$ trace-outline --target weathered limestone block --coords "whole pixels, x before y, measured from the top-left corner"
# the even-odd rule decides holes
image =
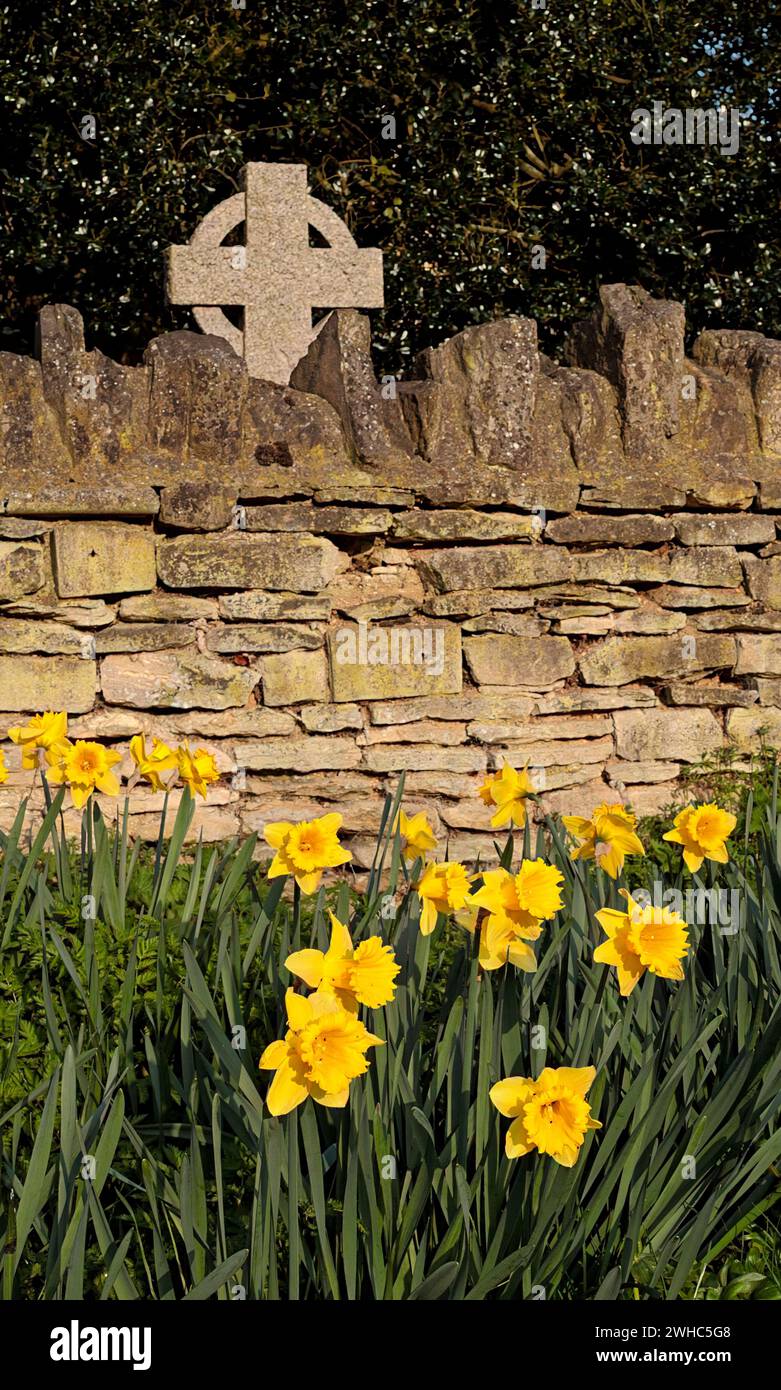
[[[357,505],[366,505],[402,509],[413,507],[415,503],[415,495],[413,491],[366,482],[359,484],[342,483],[337,479],[318,487],[314,493],[314,503],[325,504],[336,502]],[[319,399],[311,396],[312,401]]]
[[[607,585],[620,584],[633,584],[639,582],[661,582],[669,577],[669,557],[663,553],[644,550],[618,549],[575,553],[570,556],[573,568],[573,577],[578,580],[588,582],[596,581]]]
[[[668,581],[675,584],[738,588],[742,581],[741,560],[735,548],[725,546],[715,546],[672,551],[670,555]]]
[[[57,593],[61,598],[128,593],[154,589],[156,582],[154,537],[151,530],[140,526],[103,522],[66,522],[54,527],[52,534],[54,571]]]
[[[721,610],[699,613],[693,619],[699,629],[709,631],[752,631],[763,633],[781,631],[781,612],[765,612],[748,607],[739,611]]]
[[[523,587],[548,584],[573,579],[577,563],[588,557],[574,556],[559,547],[539,547],[511,545],[499,545],[422,551],[418,554],[420,571],[438,591]]]
[[[398,618],[414,616],[417,606],[408,598],[370,600],[364,603],[348,606],[343,609],[344,616],[354,622],[383,622]]]
[[[265,705],[274,706],[294,705],[312,702],[327,702],[330,697],[327,660],[323,649],[310,651],[298,650],[265,656],[259,661],[262,678],[262,697]]]
[[[608,584],[634,583],[641,582],[736,587],[741,584],[742,576],[740,559],[734,547],[721,547],[675,550],[670,553],[620,549],[579,553],[571,556],[575,578],[586,582],[597,581]]]
[[[667,700],[674,705],[722,707],[748,707],[756,703],[758,698],[758,691],[723,682],[702,682],[698,683],[674,682],[665,688],[664,693]]]
[[[764,675],[781,676],[781,635],[763,635],[747,634],[737,636],[737,658],[734,669],[734,675]]]
[[[606,715],[584,713],[571,716],[552,716],[510,721],[473,721],[468,724],[467,731],[470,737],[487,744],[542,740],[581,739],[611,735],[613,731],[612,720]]]
[[[97,634],[94,640],[95,651],[98,655],[162,650],[190,646],[195,642],[195,631],[185,623],[145,623],[119,622],[105,628]]]
[[[562,420],[579,473],[585,483],[594,483],[601,477],[614,475],[619,468],[623,453],[617,392],[605,376],[591,370],[557,366],[542,356],[543,370],[555,379],[561,392],[561,410]]]
[[[125,517],[150,518],[157,514],[160,500],[152,487],[128,484],[116,479],[109,477],[99,483],[76,485],[35,481],[23,490],[12,490],[3,500],[7,514],[22,517]]]
[[[707,709],[655,709],[651,710],[619,710],[613,715],[616,739],[616,751],[619,758],[640,762],[674,760],[687,763],[696,761],[704,754],[717,750],[723,743],[721,728],[715,716]]]
[[[614,739],[610,736],[580,740],[572,739],[564,740],[509,742],[502,746],[492,746],[488,749],[489,765],[494,770],[499,770],[505,760],[517,767],[528,763],[531,769],[591,764],[603,764],[614,754]]]
[[[348,535],[361,535],[384,534],[390,530],[393,520],[393,514],[385,508],[366,508],[354,506],[316,506],[309,502],[291,502],[244,507],[245,530],[252,532],[309,532],[315,534]]]
[[[290,713],[254,706],[210,712],[196,709],[163,714],[156,710],[151,713],[140,713],[141,727],[144,731],[161,736],[164,740],[195,736],[218,740],[237,737],[257,739],[298,733],[296,718]]]
[[[606,785],[593,766],[589,768],[590,776],[588,780],[578,785],[574,793],[571,786],[567,786],[560,790],[545,791],[540,807],[532,811],[532,820],[540,820],[543,814],[563,814],[576,813],[580,815],[589,815],[597,805],[604,803],[606,799]]]
[[[234,507],[237,501],[237,490],[228,488],[211,480],[185,481],[161,489],[159,518],[162,524],[188,531],[210,531],[223,530],[230,525]]]
[[[735,460],[729,458],[720,464],[715,460],[705,456],[701,465],[705,471],[703,476],[687,478],[687,505],[733,509],[747,509],[757,494],[757,485],[746,475],[735,472]]]
[[[366,772],[349,769],[317,771],[304,774],[292,769],[282,774],[264,770],[257,773],[248,770],[246,777],[247,791],[253,795],[286,799],[299,795],[337,803],[354,794],[380,796],[383,790],[381,779]]]
[[[616,760],[607,763],[606,772],[611,785],[620,788],[625,787],[627,779],[630,783],[653,784],[673,781],[678,777],[681,768],[679,763],[663,761],[638,762]]]
[[[608,511],[626,511],[637,512],[643,510],[655,513],[668,508],[683,508],[687,503],[702,502],[701,498],[687,497],[692,490],[685,486],[680,467],[674,471],[670,465],[657,460],[651,470],[643,460],[634,460],[621,453],[615,460],[610,473],[598,468],[593,479],[585,479],[580,501],[583,507],[604,509]],[[754,493],[754,483],[747,482],[746,507]],[[710,505],[731,505],[714,499],[708,499]]]
[[[440,746],[455,746],[466,742],[466,727],[464,723],[460,723],[424,719],[398,725],[376,726],[367,728],[363,741],[367,746],[384,744],[417,743],[436,744]]]
[[[756,690],[760,704],[781,707],[781,679],[757,677],[751,683]]]
[[[734,380],[750,392],[756,417],[757,430],[760,447],[767,452],[781,452],[781,344],[758,333],[740,330],[715,329],[702,332],[694,343],[693,355],[700,362],[718,367],[730,380]],[[739,403],[745,408],[745,399]]]
[[[305,625],[280,623],[258,623],[221,625],[210,629],[207,634],[206,645],[210,651],[226,654],[245,652],[285,652],[295,650],[313,650],[322,646],[323,640],[320,633]]]
[[[768,476],[761,478],[759,486],[759,508],[766,510],[777,510],[781,505],[781,476],[774,472]]]
[[[247,373],[245,363],[223,338],[184,330],[165,334],[151,341],[145,351],[144,360],[149,376],[149,439],[152,447],[174,453],[181,461],[201,460],[219,475],[228,478],[239,454],[244,404],[247,396]]]
[[[70,602],[60,602],[48,593],[6,604],[2,608],[2,617],[28,618],[36,620],[53,619],[64,624],[80,628],[100,628],[114,621],[117,614],[117,605],[87,598]]]
[[[360,707],[354,704],[313,704],[299,709],[299,717],[307,732],[323,734],[337,732],[349,729],[363,730],[363,718]]]
[[[327,596],[305,596],[294,593],[268,593],[259,589],[222,595],[219,600],[219,616],[229,621],[297,621],[328,620],[331,615],[331,602]]]
[[[746,461],[756,450],[756,434],[750,400],[746,411],[741,408],[742,401],[734,381],[729,379],[718,369],[686,358],[681,394],[681,451],[687,462],[687,475],[692,457],[697,458],[699,476],[707,480],[708,474],[702,467],[703,463],[709,464],[716,479],[727,482],[731,476],[744,471]]]
[[[16,541],[34,539],[44,535],[51,529],[51,523],[47,521],[14,516],[10,516],[0,511],[0,538]]]
[[[241,500],[246,502],[313,495],[326,488],[342,501],[339,493],[376,484],[376,475],[354,463],[336,410],[318,395],[257,379],[250,379],[243,420],[241,454],[238,470]]]
[[[219,611],[217,600],[213,598],[205,598],[187,594],[169,593],[163,590],[156,590],[150,593],[133,595],[122,599],[119,605],[119,617],[124,621],[130,621],[172,623],[206,619],[217,619]]]
[[[200,708],[218,710],[245,705],[259,678],[258,671],[214,659],[196,651],[180,651],[140,652],[133,655],[108,655],[101,664],[101,686],[104,698],[108,703],[150,708],[156,707],[180,709]]]
[[[393,517],[393,533],[396,538],[412,541],[455,541],[472,540],[487,541],[530,540],[540,535],[542,524],[536,516],[512,512],[481,512],[471,508],[462,509],[420,510],[403,512]]]
[[[680,636],[613,637],[589,647],[579,656],[579,667],[585,683],[599,685],[618,685],[645,678],[661,678],[706,669],[731,668],[735,665],[736,655],[735,640],[728,636]]]
[[[43,547],[35,543],[29,544],[10,541],[0,543],[0,599],[14,600],[37,591],[44,585],[46,577],[45,560]]]
[[[288,537],[232,533],[224,535],[192,535],[159,541],[157,555],[158,572],[163,583],[172,588],[266,588],[274,590],[317,592],[323,589],[340,570],[345,562],[338,549],[327,539],[309,536]]]
[[[757,752],[763,744],[776,748],[781,747],[781,709],[768,705],[763,705],[753,709],[739,708],[730,710],[726,724],[727,737],[730,743],[745,752]]]
[[[589,318],[575,326],[565,348],[565,358],[571,365],[591,368],[608,378],[618,392],[624,444],[629,455],[652,461],[662,454],[664,441],[678,433],[684,354],[685,313],[682,305],[671,301],[655,300],[639,286],[602,285],[599,292],[600,305]]]
[[[574,686],[540,696],[535,702],[536,712],[541,715],[573,712],[579,710],[610,710],[618,708],[656,706],[658,702],[652,689],[643,685],[626,684],[619,687],[582,687]]]
[[[420,453],[435,464],[448,455],[471,458],[481,464],[520,470],[529,458],[538,379],[537,332],[534,320],[514,317],[466,329],[438,347],[425,350],[416,361],[416,367],[427,388],[415,391],[414,410],[404,410]]]
[[[632,514],[624,516],[596,515],[585,513],[577,513],[570,516],[556,518],[549,522],[545,529],[546,539],[559,543],[585,545],[617,545],[631,548],[647,544],[658,545],[673,539],[675,534],[675,523],[670,518],[645,514]]]
[[[237,741],[234,745],[234,755],[239,766],[251,770],[294,770],[299,773],[318,770],[353,768],[361,764],[362,751],[351,737],[311,735],[292,738]]]
[[[625,785],[622,790],[622,796],[626,804],[638,817],[659,815],[666,811],[671,801],[675,803],[676,800],[673,787],[667,782],[657,784]]]
[[[752,597],[772,610],[781,610],[781,555],[764,560],[747,557],[743,562],[748,588]]]
[[[449,773],[445,770],[429,769],[431,770],[412,771],[405,777],[405,791],[408,799],[435,796],[453,800],[477,797],[483,779],[479,773]],[[394,786],[392,774],[386,774],[384,784],[385,791]]]
[[[54,622],[5,618],[0,610],[0,653],[31,653],[72,655],[83,658],[90,658],[95,656],[94,639],[91,634]]]
[[[338,415],[344,434],[355,457],[368,467],[383,470],[384,476],[392,478],[395,471],[409,465],[413,454],[411,443],[403,428],[397,404],[384,398],[374,376],[370,348],[370,327],[368,318],[352,310],[341,309],[328,314],[306,353],[291,374],[291,387],[320,396],[332,406]]]
[[[536,636],[546,633],[549,629],[549,623],[532,614],[500,612],[485,614],[465,621],[462,625],[463,633],[474,633],[489,632],[499,634],[523,636]]]
[[[443,747],[433,744],[405,744],[370,746],[363,750],[363,767],[372,772],[395,773],[408,770],[446,770],[454,773],[465,772],[481,772],[485,770],[487,763],[485,750],[474,747]]]
[[[199,801],[196,806],[192,820],[185,835],[185,843],[192,844],[202,839],[204,843],[216,843],[227,840],[239,834],[241,828],[237,803],[230,807],[222,807],[212,804],[203,804]],[[129,834],[132,838],[152,842],[158,840],[161,816],[159,812],[129,816]],[[170,837],[174,827],[178,803],[178,798],[168,804],[165,816],[164,836]],[[79,817],[74,816],[70,833],[79,835]],[[66,832],[68,827],[66,815]]]
[[[613,621],[613,631],[617,634],[642,635],[652,635],[667,634],[677,631],[686,624],[685,614],[669,611],[649,601],[635,610],[628,610],[617,614]]]
[[[546,636],[530,639],[520,637],[491,635],[470,637],[464,640],[464,651],[469,669],[476,682],[487,685],[521,685],[536,689],[545,689],[573,674],[575,667],[575,658],[570,643],[566,638]]]
[[[614,618],[612,614],[598,616],[578,617],[553,622],[552,631],[557,635],[575,636],[586,635],[595,635],[602,636],[611,634],[614,629]]]
[[[467,589],[424,597],[421,606],[423,612],[432,616],[462,618],[467,618],[488,613],[493,610],[517,611],[532,608],[535,595],[519,591],[483,589]]]
[[[75,309],[66,305],[47,305],[40,310],[37,333],[44,392],[58,421],[62,437],[76,468],[76,483],[86,483],[93,479],[120,476],[128,459],[142,451],[147,440],[148,383],[146,369],[119,365],[98,351],[86,352],[82,319]]]
[[[575,508],[580,486],[562,418],[561,387],[554,377],[539,372],[535,326],[530,321],[512,318],[466,330],[439,347],[422,353],[415,364],[426,379],[398,384],[397,401],[418,453],[428,462],[412,481],[417,493],[437,505],[480,506],[488,504],[565,511]]]
[[[0,474],[3,478],[3,493],[11,490],[9,479],[29,482],[37,486],[41,479],[66,474],[70,461],[59,427],[57,416],[45,397],[41,367],[36,360],[0,351]]]
[[[339,574],[326,588],[323,598],[328,599],[335,612],[363,617],[368,621],[376,614],[387,613],[389,603],[400,616],[420,609],[424,594],[423,582],[415,569],[400,565],[379,565],[368,574],[353,568]]]
[[[94,661],[65,655],[57,656],[7,655],[0,657],[0,709],[33,713],[45,710],[64,710],[75,713],[90,710],[94,704],[96,688],[96,665]]]
[[[612,583],[606,586],[579,584],[544,585],[534,589],[533,596],[539,603],[538,610],[542,616],[560,616],[553,605],[577,605],[581,613],[588,611],[583,605],[603,605],[608,609],[632,609],[640,606],[641,598],[633,589],[627,586]],[[577,616],[572,612],[566,616]]]
[[[649,591],[648,596],[653,602],[663,608],[691,610],[702,610],[716,608],[738,608],[750,606],[750,597],[741,589],[717,589],[690,585],[666,584]]]
[[[731,514],[683,513],[674,518],[674,527],[679,541],[686,546],[714,546],[761,545],[775,540],[775,525],[774,518],[753,513]]]
[[[414,696],[437,696],[458,693],[462,686],[461,633],[456,625],[444,623],[411,624],[407,625],[381,626],[343,624],[329,634],[329,652],[333,701],[339,703],[360,700],[383,700]]]
[[[478,694],[465,690],[462,694],[455,696],[442,696],[430,698],[413,698],[386,702],[378,701],[369,706],[369,718],[372,725],[398,724],[426,719],[450,721],[464,719],[468,720],[510,718],[525,719],[535,708],[535,698],[526,694],[507,695],[501,694]]]

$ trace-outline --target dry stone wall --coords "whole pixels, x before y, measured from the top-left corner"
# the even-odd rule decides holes
[[[586,811],[603,799],[626,798],[641,815],[667,803],[683,764],[730,744],[747,753],[763,738],[781,745],[781,344],[753,332],[709,330],[685,354],[683,306],[652,299],[637,287],[603,286],[597,309],[573,330],[558,364],[538,352],[535,322],[519,317],[469,329],[418,359],[415,381],[375,380],[366,318],[349,310],[330,314],[287,387],[248,378],[244,364],[223,339],[177,331],[151,342],[140,367],[121,366],[85,348],[80,315],[66,306],[48,306],[40,316],[38,361],[0,353],[0,737],[32,711],[65,707],[73,736],[100,739],[122,750],[139,730],[210,748],[223,776],[196,814],[192,833],[213,840],[338,808],[358,864],[366,863],[385,793],[404,770],[410,804],[427,811],[454,856],[470,860],[491,846],[476,788],[505,759],[532,767],[547,808]],[[0,826],[7,827],[31,778],[6,740],[9,779],[0,789]],[[142,838],[156,835],[162,797],[136,786],[130,794],[130,828]]]

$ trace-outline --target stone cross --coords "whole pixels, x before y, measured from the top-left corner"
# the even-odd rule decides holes
[[[382,251],[375,248],[359,249],[338,214],[307,193],[305,165],[277,163],[249,163],[242,172],[244,191],[224,200],[202,219],[187,246],[170,246],[167,251],[167,294],[171,303],[192,305],[195,320],[203,331],[223,337],[246,361],[249,375],[287,385],[290,374],[313,340],[312,308],[379,307],[383,304]],[[235,327],[219,306],[243,306],[244,331]],[[220,244],[242,221],[245,225],[245,245]],[[327,241],[327,247],[309,246],[310,224]]]

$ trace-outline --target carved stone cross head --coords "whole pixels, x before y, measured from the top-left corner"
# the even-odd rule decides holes
[[[170,246],[167,251],[167,295],[172,303],[190,305],[201,330],[224,337],[246,361],[249,375],[284,384],[313,339],[312,308],[379,307],[383,304],[382,252],[377,248],[359,249],[338,214],[307,193],[305,165],[279,163],[249,163],[242,172],[244,191],[224,200],[202,219],[187,246]],[[220,306],[243,306],[244,330],[234,327]],[[242,222],[245,226],[245,245],[220,244]],[[327,241],[326,248],[309,245],[310,225]]]

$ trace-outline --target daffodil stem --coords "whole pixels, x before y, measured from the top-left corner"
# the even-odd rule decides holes
[[[299,949],[300,945],[300,924],[301,902],[301,891],[298,883],[294,881],[293,896],[292,940],[295,950]]]

